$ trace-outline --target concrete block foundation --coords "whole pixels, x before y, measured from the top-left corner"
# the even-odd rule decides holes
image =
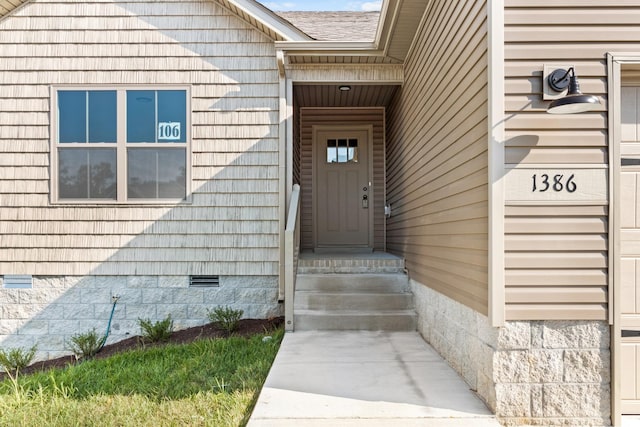
[[[609,327],[605,321],[512,321],[499,328],[491,327],[487,317],[413,280],[411,285],[419,318],[418,329],[427,342],[433,346],[479,395],[505,426],[610,426],[610,346]]]
[[[283,309],[277,300],[278,292],[278,282],[275,276],[246,277],[234,276],[221,276],[218,287],[189,287],[189,277],[139,276],[97,276],[77,277],[34,277],[32,289],[0,289],[0,345],[4,348],[28,348],[37,344],[36,360],[44,360],[70,354],[68,342],[73,335],[88,332],[94,327],[99,334],[105,334],[113,306],[112,297],[119,296],[114,313],[108,343],[112,343],[140,334],[138,318],[160,321],[171,314],[175,329],[183,329],[208,323],[207,311],[220,305],[244,310],[243,318],[268,318],[282,315]]]

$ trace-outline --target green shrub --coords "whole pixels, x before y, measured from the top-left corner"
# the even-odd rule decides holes
[[[36,344],[28,350],[20,348],[4,349],[0,349],[0,365],[8,374],[17,376],[19,372],[30,364],[34,357],[37,349]]]
[[[208,319],[218,327],[225,331],[226,335],[231,335],[237,328],[244,311],[239,309],[233,309],[227,306],[225,307],[219,306],[214,309],[208,311]]]
[[[103,338],[100,338],[94,327],[92,330],[81,334],[76,334],[71,337],[71,341],[70,350],[75,354],[77,358],[91,358],[102,348],[103,342]]]
[[[169,314],[164,320],[153,322],[149,319],[143,319],[139,318],[138,322],[141,329],[143,338],[145,341],[154,343],[159,342],[167,342],[169,339],[173,331],[173,322]]]

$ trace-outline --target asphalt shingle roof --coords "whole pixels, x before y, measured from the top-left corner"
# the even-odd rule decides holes
[[[315,39],[325,41],[365,41],[370,42],[374,41],[380,14],[379,12],[326,12],[278,12],[277,14]]]

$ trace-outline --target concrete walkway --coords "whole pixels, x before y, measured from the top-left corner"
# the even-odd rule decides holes
[[[499,423],[479,398],[469,390],[468,386],[422,338],[417,332],[319,331],[305,331],[286,334],[249,422],[248,427],[335,426],[470,427],[499,427]]]

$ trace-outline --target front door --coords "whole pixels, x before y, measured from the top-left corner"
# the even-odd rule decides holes
[[[370,163],[369,142],[369,132],[365,130],[317,130],[314,134],[314,147],[315,169],[314,191],[315,197],[314,220],[316,231],[316,248],[370,248],[370,214],[373,210],[371,185],[369,175]]]
[[[620,146],[620,160],[621,164],[619,196],[620,204],[620,255],[621,315],[622,343],[621,348],[622,373],[621,378],[622,414],[640,414],[640,87],[622,87],[622,138]]]

